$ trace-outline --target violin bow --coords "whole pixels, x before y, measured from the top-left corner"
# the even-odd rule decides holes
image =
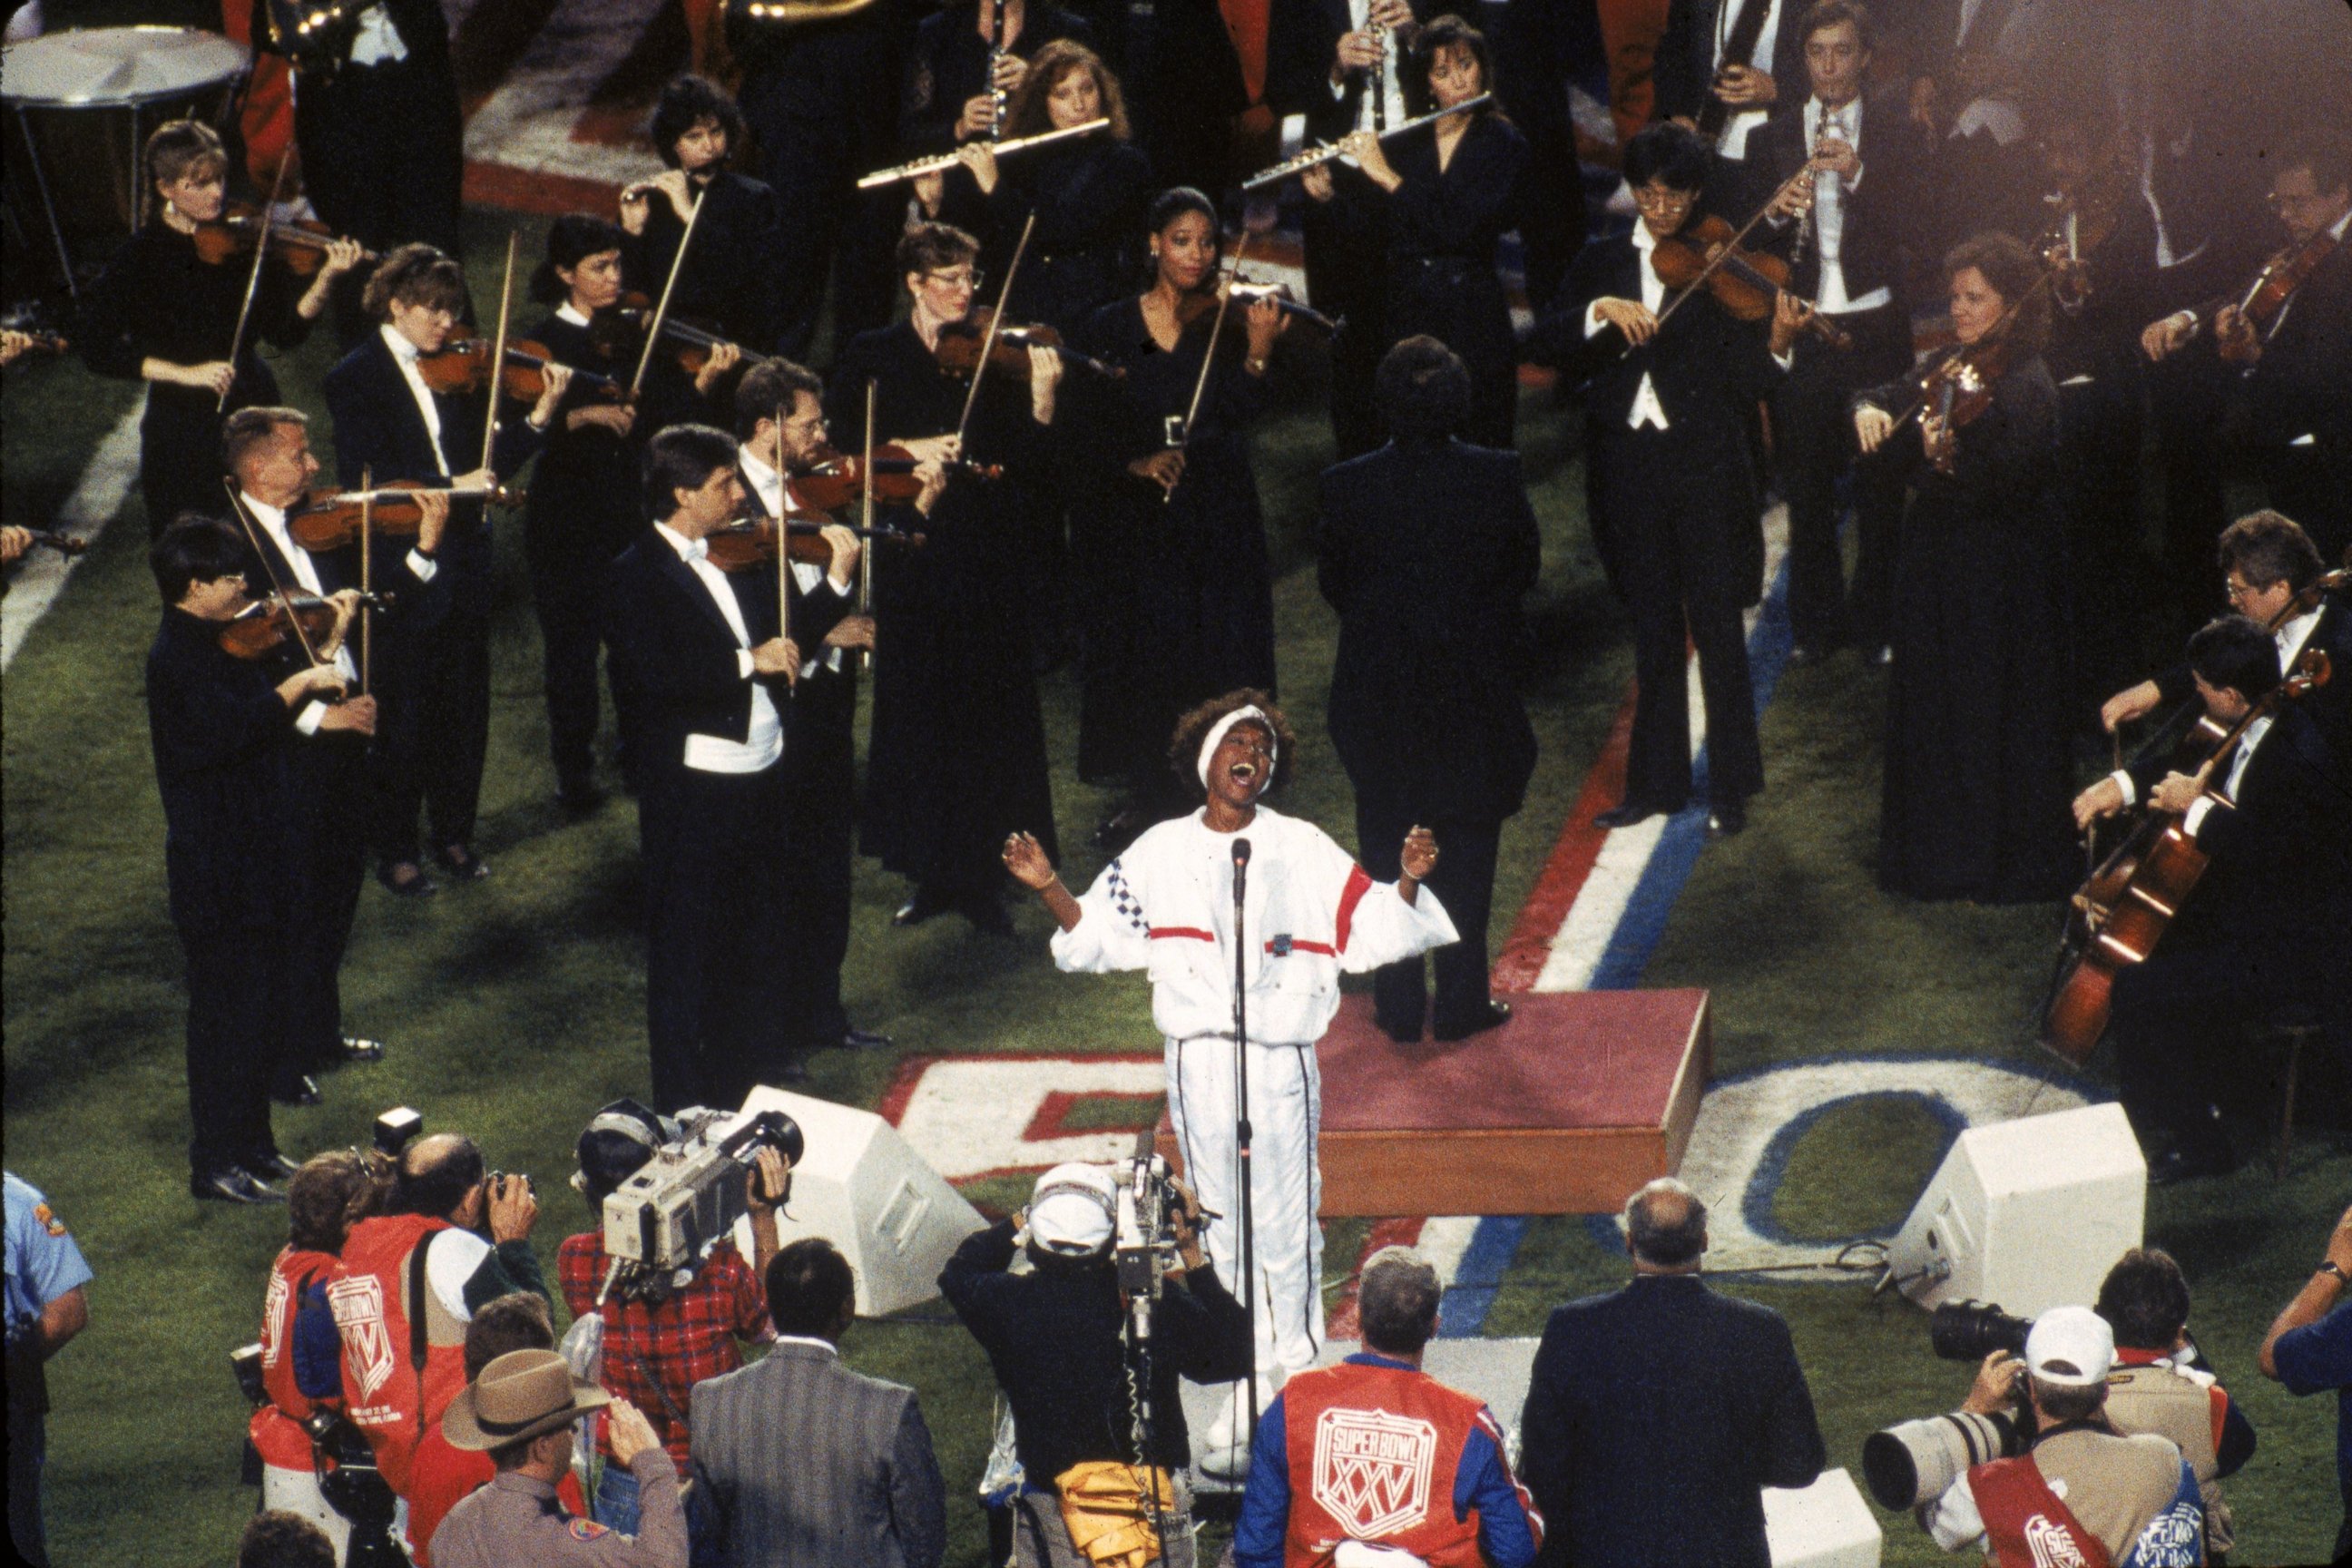
[[[962,412],[957,427],[958,455],[961,455],[961,447],[992,353],[1004,318],[1004,308],[1034,227],[1037,211],[1033,207],[1025,223],[998,297],[998,307],[992,312],[988,330],[984,337]]]
[[[866,381],[863,457],[860,470],[861,489],[860,523],[863,542],[859,575],[858,613],[862,617],[872,616],[872,595],[874,505],[873,455],[877,399],[877,381],[871,377]],[[874,661],[874,649],[870,647],[861,651],[861,662],[870,671]]]
[[[1233,284],[1238,281],[1252,234],[1245,226],[1237,240],[1232,262],[1232,279],[1220,283],[1218,304],[1199,374],[1183,422],[1183,439],[1175,449],[1181,451],[1188,449],[1193,425],[1204,397],[1205,388],[1215,362],[1215,353],[1233,296]],[[1163,490],[1163,505],[1171,503],[1177,484],[1171,484]],[[1176,483],[1181,484],[1181,473]]]
[[[261,225],[257,240],[255,260],[248,276],[227,357],[232,373],[230,384],[222,390],[216,401],[215,413],[223,412],[235,386],[236,369],[257,292],[258,282],[267,259],[276,208],[284,180],[288,159],[280,158],[268,202],[263,208]]]
[[[631,402],[635,401],[640,393],[656,348],[660,339],[666,317],[708,194],[707,186],[694,200],[660,298],[646,329],[646,342],[629,388]]]
[[[230,499],[233,511],[247,536],[247,542],[269,583],[271,592],[289,610],[289,621],[306,657],[313,667],[322,666],[327,662],[319,653],[302,626],[299,616],[294,614],[291,596],[287,593],[271,563],[269,552],[260,535],[260,531],[246,507],[236,479],[230,476],[224,476],[222,482]]]
[[[487,401],[481,466],[490,475],[485,496],[496,494],[499,485],[494,462],[494,444],[498,429],[504,358],[509,326],[512,285],[516,262],[518,236],[510,230],[507,248],[499,317],[488,373]]]
[[[372,517],[373,497],[372,466],[363,466],[362,478],[362,490],[359,531],[362,601],[360,611],[361,622],[360,684],[362,696],[370,692],[372,665],[373,593],[372,584]]]
[[[1723,242],[1689,285],[1665,304],[1657,316],[1656,331],[1661,331],[1685,300],[1703,291],[1707,279],[1737,253],[1741,243],[1780,199],[1801,183],[1812,179],[1816,174],[1810,161],[1779,186],[1770,197],[1727,239]]]

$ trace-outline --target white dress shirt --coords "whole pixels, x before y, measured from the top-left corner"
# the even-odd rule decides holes
[[[1815,175],[1815,200],[1811,214],[1822,276],[1816,306],[1825,314],[1842,314],[1878,309],[1891,302],[1891,289],[1884,285],[1857,299],[1848,295],[1841,260],[1844,194],[1858,189],[1865,171],[1859,167],[1850,180],[1826,169]],[[1809,156],[1817,151],[1824,135],[1833,133],[1861,153],[1862,100],[1858,97],[1832,110],[1816,97],[1808,99],[1803,110],[1804,141]]]
[[[2264,714],[2249,723],[2235,751],[2221,792],[2230,804],[2235,805],[2243,775],[2255,751],[2273,726],[2273,715]],[[2183,816],[2181,828],[2193,841],[2198,836],[2203,823],[2216,804],[2210,793],[2197,799]]]
[[[709,563],[706,542],[688,539],[664,523],[655,523],[656,533],[673,549],[710,595],[737,640],[740,677],[751,682],[751,712],[747,738],[741,742],[701,732],[688,735],[682,761],[688,768],[707,773],[739,774],[759,773],[774,764],[782,754],[783,738],[781,716],[768,690],[755,679],[749,630],[727,575]]]
[[[443,447],[441,416],[434,395],[425,381],[417,365],[421,350],[405,336],[387,322],[380,327],[381,335],[389,349],[418,409],[429,437],[440,474],[446,478],[454,473]]]
[[[409,52],[385,5],[380,3],[369,5],[360,14],[349,57],[351,65],[364,67],[405,60]]]
[[[783,475],[757,456],[748,445],[739,445],[739,469],[746,484],[751,486],[771,516],[782,519],[787,514]],[[819,584],[832,581],[825,566],[795,561],[791,566],[802,595],[814,594]],[[802,674],[807,675],[821,666],[838,672],[843,667],[841,647],[821,647],[803,660]],[[833,586],[836,595],[846,597],[850,590],[835,582]]]
[[[326,593],[310,552],[295,542],[288,530],[284,510],[260,502],[241,491],[239,499],[247,514],[274,542],[289,565],[300,591],[323,598]],[[306,735],[317,732],[328,705],[316,698],[305,704],[295,719],[298,730]],[[331,662],[348,685],[357,687],[358,672],[348,647],[339,647]],[[268,583],[247,584],[247,590],[257,595],[269,591]],[[429,579],[433,563],[425,560],[427,571],[421,575]],[[412,553],[412,563],[424,559]]]
[[[1753,68],[1769,74],[1776,51],[1778,32],[1784,19],[1782,0],[1722,0],[1717,11],[1713,61],[1716,71],[1721,71],[1729,34],[1737,20],[1733,13],[1748,5],[1764,4],[1768,6],[1753,55]],[[1731,112],[1721,133],[1717,148],[1722,156],[1732,161],[1745,161],[1748,136],[1768,120],[1769,109],[1753,109]],[[1787,93],[1794,84],[1776,82],[1776,89]]]
[[[1636,254],[1642,303],[1655,316],[1662,307],[1666,290],[1651,260],[1657,243],[1644,222],[1636,219],[1631,237]],[[1645,370],[1628,414],[1627,426],[1637,429],[1649,426],[1663,433],[1670,426],[1650,375]],[[1598,311],[1598,300],[1586,310],[1585,333],[1588,338],[1597,335],[1605,325]]]

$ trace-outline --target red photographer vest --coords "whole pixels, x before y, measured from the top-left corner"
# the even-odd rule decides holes
[[[1288,1568],[1327,1563],[1340,1541],[1355,1540],[1408,1551],[1433,1568],[1480,1568],[1476,1513],[1457,1520],[1454,1505],[1456,1471],[1471,1431],[1484,1425],[1500,1449],[1502,1438],[1478,1400],[1445,1386],[1415,1369],[1344,1363],[1294,1374],[1283,1386],[1287,1465],[1292,1491],[1284,1557]]]
[[[2053,1490],[2031,1455],[1989,1462],[1969,1471],[1969,1488],[1986,1528],[1986,1541],[2000,1568],[2113,1568],[2101,1539],[2081,1524]]]
[[[278,1468],[307,1471],[312,1468],[312,1443],[299,1423],[312,1412],[314,1403],[302,1394],[296,1384],[293,1347],[294,1324],[303,1293],[312,1283],[331,1278],[339,1261],[333,1254],[286,1247],[273,1265],[266,1294],[260,1334],[262,1379],[270,1402],[256,1410],[249,1425],[249,1435],[265,1463]]]
[[[402,1497],[408,1493],[411,1462],[423,1424],[436,1422],[465,1384],[463,1329],[433,1297],[425,1275],[425,1242],[433,1234],[454,1228],[443,1218],[405,1215],[363,1219],[348,1237],[328,1296],[342,1344],[342,1383],[346,1416],[367,1436],[385,1480]]]

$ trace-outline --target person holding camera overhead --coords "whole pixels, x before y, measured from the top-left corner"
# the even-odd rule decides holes
[[[2027,1336],[2022,1359],[2000,1349],[1987,1354],[1962,1410],[1989,1417],[2012,1410],[2032,1433],[2025,1453],[1973,1466],[1922,1510],[1922,1521],[1947,1552],[1977,1545],[1998,1568],[2033,1568],[2049,1562],[2113,1564],[2115,1568],[2183,1568],[2204,1562],[2201,1502],[2197,1479],[2176,1443],[2151,1433],[2121,1436],[2104,1419],[2116,1350],[2110,1324],[2089,1308],[2067,1305],[2042,1314]]]
[[[1013,1503],[1012,1563],[1035,1568],[1087,1561],[1091,1542],[1114,1531],[1144,1561],[1185,1568],[1193,1562],[1190,1498],[1177,1481],[1190,1462],[1190,1442],[1177,1381],[1181,1375],[1206,1384],[1245,1375],[1250,1357],[1245,1314],[1201,1251],[1198,1201],[1183,1184],[1156,1173],[1181,1269],[1147,1300],[1129,1296],[1114,1251],[1161,1239],[1118,1236],[1118,1193],[1133,1167],[1065,1163],[1046,1172],[1024,1212],[965,1238],[940,1275],[940,1291],[984,1350],[1012,1415],[1023,1479]],[[1011,1272],[1017,1251],[1026,1251],[1031,1271]],[[1129,1334],[1131,1313],[1140,1317],[1138,1333]]]
[[[596,1227],[564,1238],[559,1250],[557,1274],[572,1319],[602,1319],[600,1384],[645,1412],[682,1473],[691,1461],[688,1413],[693,1384],[743,1366],[740,1340],[768,1343],[775,1338],[761,1281],[782,1242],[777,1215],[790,1192],[789,1158],[777,1148],[762,1146],[744,1187],[755,1256],[748,1266],[731,1238],[721,1236],[689,1273],[606,1290],[612,1263],[604,1247],[602,1219],[605,1200],[679,1135],[678,1125],[630,1098],[604,1106],[578,1138],[572,1185],[588,1202]],[[635,1476],[624,1463],[605,1465],[593,1507],[596,1522],[633,1535],[639,1524]],[[608,1435],[599,1442],[603,1453],[614,1458]]]

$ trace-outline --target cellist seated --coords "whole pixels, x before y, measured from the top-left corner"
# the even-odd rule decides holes
[[[2221,1077],[2216,1043],[2229,1039],[2240,1026],[2289,1005],[2317,1002],[2331,946],[2330,910],[2342,909],[2347,873],[2341,790],[2317,728],[2296,702],[2285,700],[2252,720],[2239,741],[2194,775],[2140,764],[2101,781],[2077,797],[2074,811],[2081,826],[2125,811],[2144,798],[2151,810],[2179,815],[2181,829],[2210,862],[2151,955],[2115,978],[2111,1028],[2119,1060],[2120,1098],[2150,1159],[2150,1181],[2160,1184],[2227,1172],[2236,1163],[2214,1101]],[[2275,690],[2282,679],[2273,637],[2251,620],[2233,614],[2203,626],[2189,642],[2189,667],[2210,719],[2233,728]]]

